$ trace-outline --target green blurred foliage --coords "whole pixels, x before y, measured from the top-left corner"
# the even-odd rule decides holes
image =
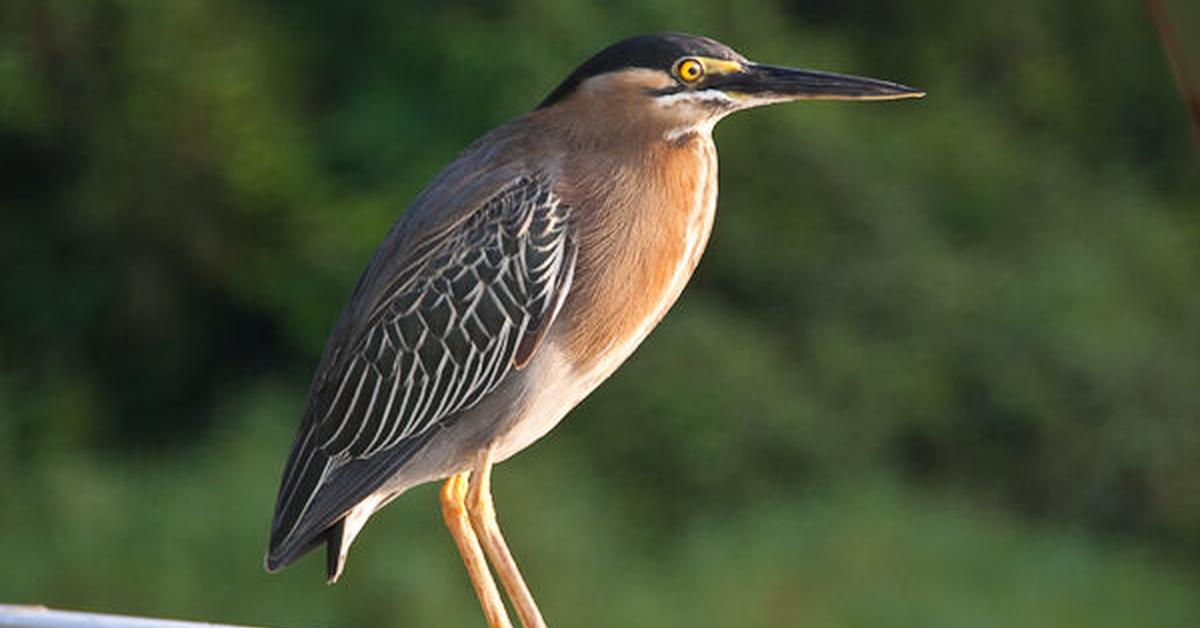
[[[1080,626],[1187,625],[1200,611],[1200,179],[1185,115],[1153,29],[1137,1],[980,3],[862,0],[690,2],[349,3],[326,0],[10,0],[0,7],[0,475],[0,553],[12,567],[0,575],[0,600],[275,625],[479,625],[471,593],[437,516],[432,486],[413,491],[376,518],[355,547],[345,584],[325,589],[315,558],[274,577],[259,569],[275,486],[323,339],[373,249],[409,199],[469,140],[531,107],[588,54],[630,33],[680,29],[715,36],[759,60],[878,76],[919,86],[930,93],[921,103],[810,103],[737,115],[716,129],[722,160],[721,210],[711,247],[683,301],[632,360],[545,441],[498,471],[498,500],[512,541],[551,621],[564,625]]]

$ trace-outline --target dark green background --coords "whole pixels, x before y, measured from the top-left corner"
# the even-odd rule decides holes
[[[531,107],[587,55],[628,34],[672,29],[712,35],[760,61],[877,76],[927,89],[926,100],[891,103],[807,103],[740,114],[718,126],[722,195],[712,244],[684,298],[635,357],[549,437],[496,471],[496,499],[511,542],[552,626],[891,626],[936,627],[1193,626],[1200,616],[1200,170],[1181,103],[1151,23],[1137,0],[962,2],[852,0],[701,2],[450,2],[5,0],[0,18],[0,601],[277,626],[482,626],[473,595],[439,517],[434,486],[413,490],[374,519],[357,542],[342,583],[326,588],[317,557],[270,577],[260,567],[277,481],[325,335],[382,234],[422,185],[475,136]],[[1197,31],[1195,9],[1175,21]]]

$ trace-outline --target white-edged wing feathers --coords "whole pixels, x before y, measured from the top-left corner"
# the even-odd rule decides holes
[[[569,287],[575,261],[575,245],[569,229],[569,208],[561,204],[541,176],[523,176],[513,181],[471,215],[441,231],[421,239],[408,252],[402,269],[376,288],[361,282],[348,308],[370,303],[366,325],[355,326],[353,334],[335,334],[312,387],[304,422],[285,469],[272,528],[268,563],[273,569],[288,563],[318,542],[323,531],[389,479],[444,424],[494,390],[512,370],[527,363],[556,314]]]

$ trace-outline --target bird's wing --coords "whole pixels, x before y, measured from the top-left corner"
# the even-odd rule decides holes
[[[310,391],[305,419],[285,468],[272,527],[268,565],[275,567],[287,564],[319,542],[322,532],[385,482],[449,420],[478,403],[514,369],[524,367],[551,324],[570,287],[576,251],[570,228],[570,208],[560,202],[543,176],[517,176],[474,211],[418,240],[403,253],[407,258],[389,278],[361,282],[347,310],[365,319],[365,324],[343,320],[334,334]],[[371,265],[384,263],[381,255]]]

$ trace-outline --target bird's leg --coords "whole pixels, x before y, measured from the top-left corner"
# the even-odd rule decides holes
[[[443,517],[464,561],[467,571],[481,604],[489,628],[512,628],[504,603],[488,568],[487,562],[471,524],[465,501],[467,496],[469,472],[463,472],[450,477],[444,484],[440,494]]]
[[[490,488],[490,475],[492,464],[492,451],[488,449],[481,453],[476,462],[475,480],[469,488],[468,509],[472,524],[508,596],[525,628],[546,628],[545,622],[529,589],[523,579],[502,534],[497,521]]]

